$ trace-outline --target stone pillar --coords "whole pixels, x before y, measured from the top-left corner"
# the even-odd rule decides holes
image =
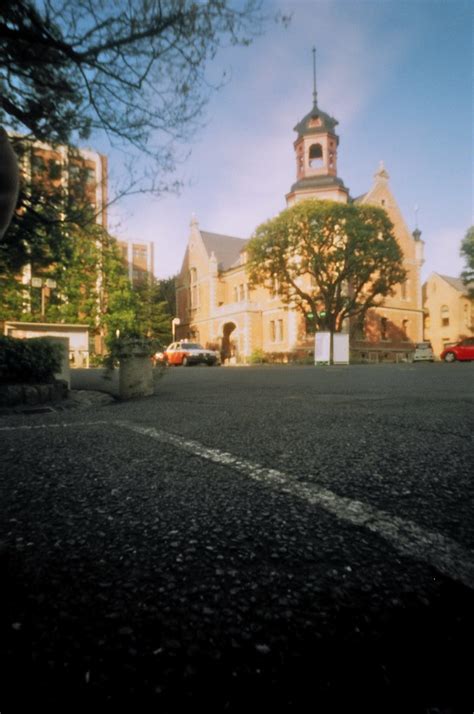
[[[119,369],[119,395],[121,399],[128,399],[153,395],[154,391],[153,382],[153,370],[152,363],[148,347],[131,342],[123,346],[123,350],[119,357],[120,366]]]

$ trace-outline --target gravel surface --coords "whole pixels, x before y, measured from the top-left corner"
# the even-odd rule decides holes
[[[253,481],[229,466],[208,461],[124,428],[121,423],[156,427],[286,472],[290,478],[331,489],[429,527],[472,550],[473,485],[469,464],[472,402],[465,389],[467,369],[446,370],[444,365],[420,365],[424,372],[392,368],[313,371],[305,369],[174,369],[163,379],[156,397],[127,403],[90,404],[66,413],[5,416],[1,418],[0,539],[2,678],[0,712],[115,710],[119,707],[140,712],[278,712],[410,712],[450,714],[472,712],[472,641],[474,633],[474,591],[419,560],[406,557],[376,533],[351,525],[271,484]]]

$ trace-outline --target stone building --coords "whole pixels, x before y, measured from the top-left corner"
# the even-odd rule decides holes
[[[275,290],[259,287],[250,291],[246,268],[246,240],[200,230],[197,220],[193,218],[187,247],[177,283],[177,315],[180,320],[177,337],[194,339],[221,349],[224,358],[234,357],[243,361],[248,360],[254,350],[262,350],[267,353],[280,353],[283,358],[291,353],[310,349],[314,337],[306,331],[305,320],[301,314],[283,305]],[[353,199],[337,171],[337,154],[339,138],[336,132],[337,121],[318,107],[315,88],[312,109],[295,127],[297,135],[294,145],[296,165],[296,181],[286,196],[287,207],[307,198],[376,205],[385,209],[394,225],[394,232],[403,253],[407,279],[403,284],[397,286],[393,296],[386,298],[383,306],[368,313],[364,324],[352,329],[351,346],[363,359],[403,357],[412,350],[414,342],[421,341],[423,334],[423,314],[420,270],[423,263],[423,243],[419,229],[410,233],[389,186],[389,176],[382,163],[375,174],[373,186],[363,195]]]
[[[435,356],[439,356],[446,345],[474,335],[474,300],[468,296],[468,288],[461,279],[443,275],[433,272],[423,286],[423,301],[425,320],[424,339],[431,342]]]

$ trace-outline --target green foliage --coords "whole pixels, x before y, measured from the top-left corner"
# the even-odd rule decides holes
[[[467,231],[465,236],[461,244],[461,249],[460,251],[461,255],[465,260],[465,270],[461,273],[461,277],[465,285],[468,286],[468,290],[470,297],[474,297],[474,226],[471,226]]]
[[[9,319],[18,319],[22,312],[24,301],[25,286],[20,283],[15,275],[8,271],[0,275],[0,322]]]
[[[384,297],[392,293],[392,287],[406,278],[401,250],[393,234],[393,226],[384,210],[376,207],[309,199],[298,203],[257,228],[247,247],[251,284],[263,284],[270,290],[277,285],[279,296],[285,304],[295,307],[312,320],[318,330],[341,331],[345,318],[365,314],[369,308],[381,304]]]
[[[167,278],[159,280],[157,284],[157,302],[162,301],[166,303],[166,312],[173,318],[176,314],[176,283],[177,275],[174,275]]]
[[[0,335],[0,382],[6,383],[43,382],[49,382],[60,369],[63,350],[62,345],[50,342],[46,339],[25,340]]]
[[[155,339],[142,336],[137,332],[129,331],[121,335],[109,334],[106,340],[107,350],[107,354],[102,363],[106,368],[110,370],[118,366],[121,359],[135,355],[145,355],[151,357],[158,351],[162,350],[162,343]]]
[[[267,361],[265,356],[265,352],[260,348],[257,348],[252,351],[249,360],[251,364],[261,364]]]

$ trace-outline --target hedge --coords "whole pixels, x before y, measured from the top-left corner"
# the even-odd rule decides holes
[[[4,336],[0,336],[0,384],[51,382],[54,378],[54,374],[60,371],[63,349],[62,345],[49,342],[47,338],[27,340]]]

